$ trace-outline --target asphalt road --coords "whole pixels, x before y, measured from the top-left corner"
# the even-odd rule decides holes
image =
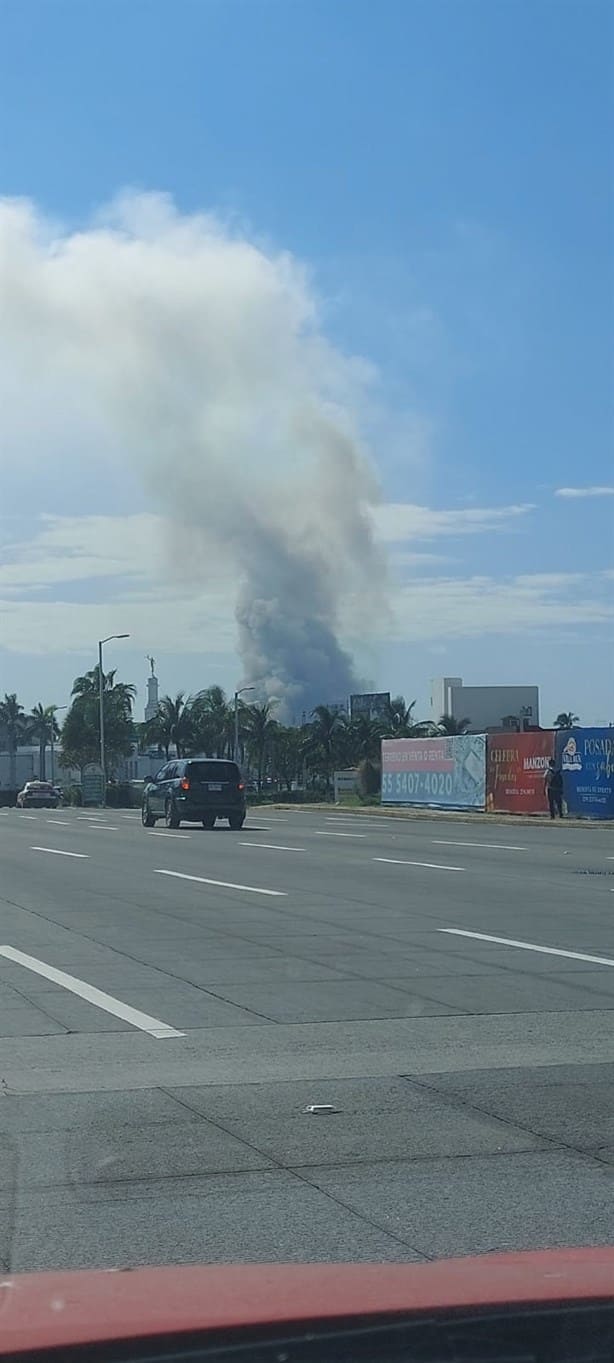
[[[241,833],[193,828],[146,831],[135,814],[0,810],[0,1259],[5,1269],[238,1260],[410,1260],[510,1248],[614,1242],[614,843],[610,832],[596,828],[366,818],[333,812],[253,812]]]

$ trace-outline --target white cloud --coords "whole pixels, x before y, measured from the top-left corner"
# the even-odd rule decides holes
[[[164,517],[145,513],[127,516],[41,517],[38,530],[27,542],[10,544],[0,551],[0,599],[0,637],[7,651],[41,654],[86,650],[93,640],[121,628],[129,632],[135,649],[164,653],[228,654],[234,652],[234,573],[232,565],[199,538],[197,546],[203,560],[195,559],[190,543],[183,545],[189,570],[183,581],[167,577],[164,546],[173,529]],[[613,569],[596,574],[543,572],[500,579],[487,576],[432,576],[434,567],[447,561],[444,556],[393,548],[391,565],[430,573],[391,588],[391,610],[379,618],[378,639],[413,642],[552,629],[606,623],[614,618],[611,588]],[[347,598],[340,626],[345,637],[360,637],[362,601],[359,593]],[[86,582],[96,601],[74,600],[74,587]],[[456,517],[467,513],[439,511],[435,517]],[[491,512],[479,512],[482,526]]]
[[[516,576],[500,580],[485,575],[467,578],[441,577],[415,580],[394,592],[392,633],[386,635],[401,643],[465,637],[482,638],[486,635],[523,635],[535,631],[549,632],[561,627],[573,627],[574,631],[590,625],[611,625],[614,620],[614,605],[609,584],[608,572],[591,574],[540,574]]]
[[[555,490],[555,496],[562,498],[574,499],[587,498],[596,498],[614,496],[614,485],[605,486],[593,485],[581,487],[562,487]]]
[[[130,647],[146,655],[155,640],[156,655],[168,653],[190,653],[211,655],[233,653],[236,646],[232,595],[208,590],[199,597],[169,591],[162,595],[120,596],[110,601],[86,604],[60,600],[50,601],[0,599],[0,635],[4,649],[10,652],[43,656],[55,653],[81,652],[94,647],[97,639],[121,630],[130,634]]]
[[[534,509],[533,504],[524,504],[493,508],[466,507],[455,509],[435,509],[411,503],[388,503],[374,509],[373,516],[377,536],[383,543],[398,543],[408,539],[429,540],[442,536],[458,536],[478,534],[510,528],[518,523]]]
[[[152,579],[158,559],[155,549],[166,533],[163,519],[143,512],[137,515],[113,517],[97,516],[63,517],[42,515],[37,522],[38,532],[25,541],[0,545],[0,591],[35,591],[62,584],[81,582],[91,579],[107,579],[131,577]]]

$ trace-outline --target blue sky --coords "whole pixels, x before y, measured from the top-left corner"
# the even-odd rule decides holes
[[[123,188],[170,193],[180,214],[214,211],[267,250],[285,250],[307,267],[326,336],[342,352],[368,359],[377,375],[362,419],[386,501],[451,513],[451,520],[411,521],[404,540],[388,540],[404,604],[397,627],[365,649],[359,661],[369,682],[428,701],[428,677],[446,672],[470,682],[539,682],[545,723],[561,708],[575,708],[586,722],[614,719],[612,699],[613,496],[555,494],[557,489],[611,488],[614,484],[611,360],[613,339],[612,8],[599,0],[428,0],[266,0],[4,0],[0,16],[0,121],[0,194],[26,198],[66,229],[80,228]],[[100,477],[96,467],[74,478],[44,454],[37,480],[13,467],[5,485],[5,546],[40,532],[37,516],[140,515],[154,510],[135,477]],[[41,662],[26,634],[13,631],[15,585],[0,647],[0,689],[60,703],[87,657],[79,631],[47,641],[44,674],[55,695],[39,697]],[[164,689],[197,689],[207,665],[178,638],[151,640]],[[69,605],[100,600],[101,581],[84,570],[83,579],[50,584],[46,595]],[[238,675],[229,633],[211,655],[211,678],[232,687]],[[123,654],[122,668],[145,686],[141,640]],[[458,519],[458,513],[526,506],[499,519]]]

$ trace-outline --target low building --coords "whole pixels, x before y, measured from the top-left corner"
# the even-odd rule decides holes
[[[461,677],[444,677],[431,680],[431,717],[435,723],[445,714],[457,721],[468,720],[468,732],[478,733],[506,729],[519,732],[539,727],[539,688],[535,686],[465,686]]]

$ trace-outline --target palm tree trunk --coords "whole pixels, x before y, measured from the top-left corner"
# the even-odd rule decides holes
[[[46,778],[46,742],[42,739],[39,744],[39,779],[43,782]]]
[[[16,745],[13,736],[9,735],[9,783],[12,790],[17,790],[17,758]]]

